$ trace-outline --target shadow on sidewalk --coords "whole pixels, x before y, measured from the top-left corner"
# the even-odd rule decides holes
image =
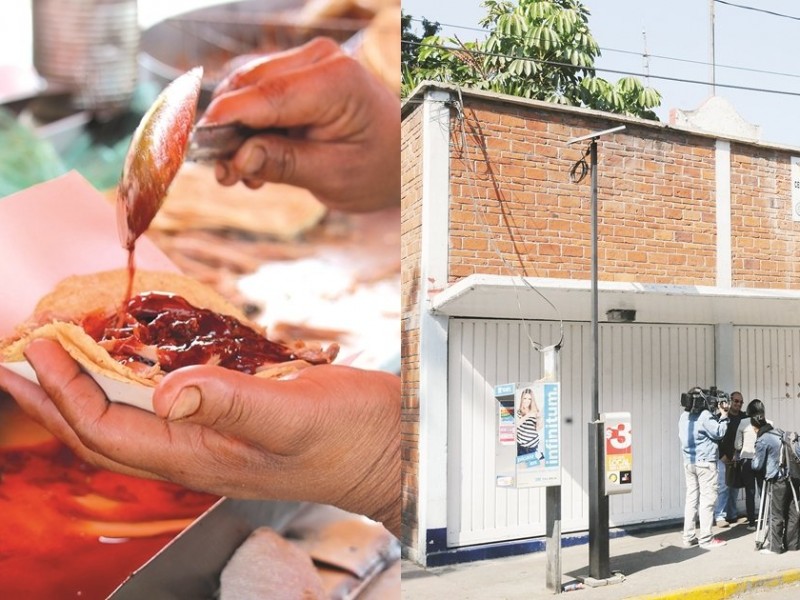
[[[695,546],[691,548],[684,548],[681,544],[680,530],[668,534],[675,543],[664,545],[656,551],[639,549],[626,554],[614,554],[612,549],[610,560],[610,569],[612,573],[619,572],[627,576],[654,568],[670,565],[676,565],[715,550],[705,550]],[[735,527],[715,533],[716,537],[738,546],[745,542],[737,540],[746,536],[753,536],[753,532],[747,530],[743,527]],[[581,578],[589,575],[589,566],[566,573],[570,577]],[[629,538],[643,539],[651,536],[639,533],[632,533]],[[660,535],[664,535],[663,531]]]

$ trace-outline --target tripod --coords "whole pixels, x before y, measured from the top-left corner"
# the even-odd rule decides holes
[[[769,527],[772,499],[772,482],[768,482],[765,478],[763,482],[759,508],[759,513],[757,523],[755,547],[758,551],[768,545]],[[800,505],[794,483],[790,478],[787,482],[792,494],[794,504],[800,513]],[[778,552],[781,549],[772,549]]]
[[[755,541],[755,546],[756,550],[762,549],[768,541],[772,486],[765,478],[762,485]]]

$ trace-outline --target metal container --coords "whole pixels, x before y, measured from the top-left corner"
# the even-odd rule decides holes
[[[136,0],[32,0],[33,42],[33,61],[38,73],[48,81],[71,90],[75,108],[89,110],[101,115],[112,116],[128,107],[137,82],[140,35]]]
[[[209,101],[211,93],[222,77],[246,58],[287,49],[304,43],[317,36],[327,36],[343,43],[364,26],[364,20],[348,18],[329,18],[310,24],[301,20],[299,11],[306,0],[241,0],[197,9],[171,17],[142,32],[140,61],[144,77],[164,86],[190,68],[201,65],[205,68],[200,105],[204,106]]]

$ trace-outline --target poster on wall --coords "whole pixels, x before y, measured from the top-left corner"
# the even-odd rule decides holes
[[[502,403],[498,403],[498,442],[503,445],[515,445],[515,429],[514,406]]]
[[[800,157],[791,157],[791,197],[792,219],[794,221],[800,221]]]
[[[560,384],[556,382],[544,382],[541,381],[529,384],[517,384],[515,398],[516,473],[516,487],[539,487],[561,484],[560,437]]]

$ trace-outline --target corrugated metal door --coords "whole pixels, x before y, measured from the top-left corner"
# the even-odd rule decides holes
[[[544,346],[556,343],[560,336],[559,323],[508,320],[451,319],[450,328],[449,357],[448,476],[448,545],[455,546],[544,535],[545,519],[545,489],[502,489],[495,486],[495,403],[492,390],[496,384],[537,380],[541,375],[541,356],[533,348],[532,341]],[[634,440],[634,491],[630,494],[610,498],[611,525],[620,525],[683,515],[683,478],[677,436],[680,393],[697,384],[706,387],[714,382],[714,328],[710,326],[623,324],[601,324],[600,396],[600,412],[631,411]],[[586,439],[590,408],[591,380],[591,333],[589,323],[565,323],[561,361],[562,403],[562,528],[565,532],[587,529],[588,519]]]
[[[800,328],[782,327],[741,327],[735,327],[735,338],[734,365],[738,388],[743,394],[746,403],[755,398],[761,399],[765,405],[768,417],[777,426],[786,430],[800,430]]]

